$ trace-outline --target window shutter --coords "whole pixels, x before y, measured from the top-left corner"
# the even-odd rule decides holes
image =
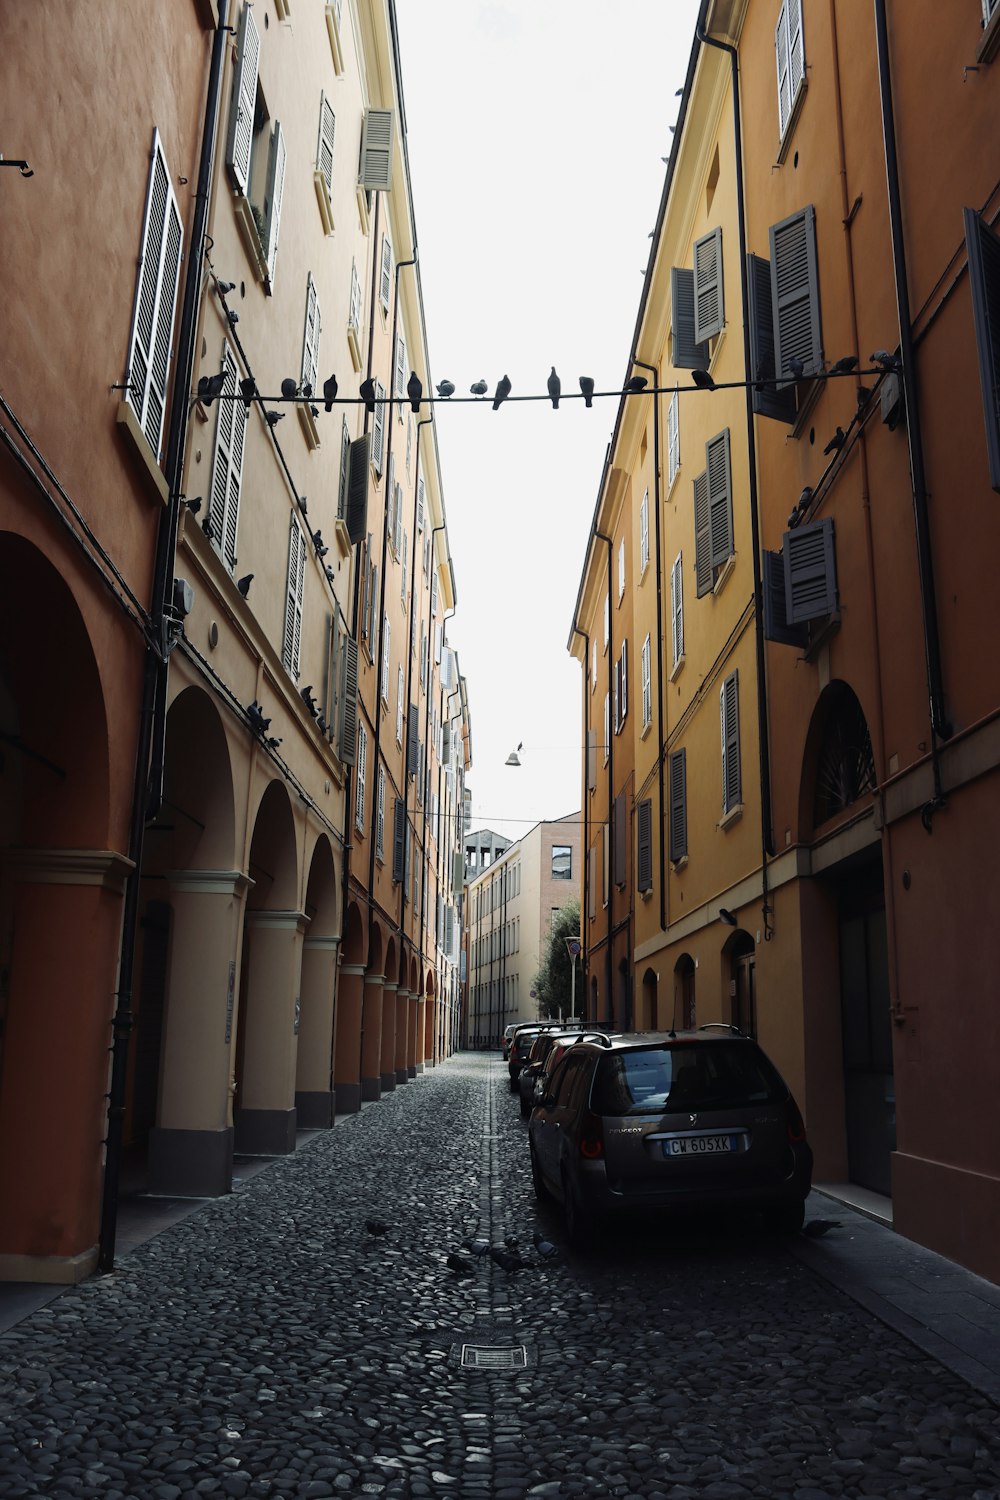
[[[597,882],[596,878],[597,850],[595,845],[588,852],[588,915],[590,920],[594,921],[596,917]]]
[[[377,379],[375,385],[375,408],[373,420],[372,441],[372,463],[377,475],[381,475],[383,467],[383,455],[385,404],[385,389]]]
[[[395,482],[394,487],[393,547],[397,557],[401,556],[402,548],[402,539],[403,495],[401,483]]]
[[[282,660],[285,667],[291,676],[297,677],[299,673],[305,554],[305,539],[293,514],[290,526],[289,553],[286,587],[286,602]]]
[[[640,574],[644,573],[649,561],[649,536],[648,513],[648,490],[645,491],[640,506]]]
[[[430,599],[430,610],[432,615],[436,615],[437,611],[438,597],[438,581],[436,569],[432,574],[431,580]]]
[[[391,285],[392,247],[388,236],[384,234],[382,244],[380,275],[380,299],[384,312],[388,315],[391,299]]]
[[[364,725],[359,722],[357,726],[357,748],[355,802],[355,822],[358,830],[364,832],[365,786],[367,755],[367,733]]]
[[[653,885],[652,874],[652,799],[645,799],[637,804],[637,887],[640,892],[650,891]]]
[[[352,276],[348,327],[360,338],[361,302],[361,290],[356,263],[352,261]]]
[[[620,710],[622,723],[627,715],[628,699],[628,641],[623,639],[620,660]]]
[[[393,386],[393,394],[399,403],[396,408],[398,419],[401,423],[404,417],[403,404],[405,377],[406,349],[405,341],[401,333],[397,333],[395,355]]]
[[[673,565],[671,576],[671,609],[673,665],[676,666],[684,654],[683,589],[682,554],[679,553]]]
[[[408,533],[404,529],[402,539],[401,584],[401,599],[405,607],[407,598],[408,576]],[[399,502],[399,509],[401,514],[402,504],[402,494],[400,489]]]
[[[641,668],[642,716],[644,729],[651,724],[651,653],[650,636],[648,633],[643,643],[641,655]]]
[[[779,135],[783,137],[791,112],[791,95],[788,38],[788,8],[789,0],[783,0],[779,13],[775,34],[775,43],[777,78]]]
[[[722,227],[717,227],[709,233],[696,241],[693,248],[694,276],[694,336],[696,343],[701,343],[721,332],[724,325],[724,300],[722,258]]]
[[[233,79],[233,87],[226,155],[226,161],[238,191],[246,197],[248,191],[250,161],[256,105],[256,92],[260,44],[251,4],[244,2],[237,41],[237,58]]]
[[[789,66],[789,91],[790,113],[794,111],[799,92],[805,78],[802,0],[786,0]]]
[[[708,475],[706,470],[694,479],[695,556],[696,594],[699,598],[712,591],[714,580],[711,556],[711,541]]]
[[[379,763],[377,775],[376,816],[376,827],[375,834],[376,854],[381,857],[384,853],[385,819],[385,797],[386,781],[384,767]]]
[[[344,765],[355,764],[355,752],[358,735],[357,704],[358,678],[358,645],[352,637],[347,636],[344,640],[340,677],[340,709],[338,731],[338,757]]]
[[[441,660],[443,639],[443,626],[437,623],[434,630],[434,660],[436,664],[440,664]]]
[[[793,626],[788,624],[786,603],[785,561],[783,553],[766,550],[762,553],[763,563],[762,578],[764,635],[767,640],[804,649],[808,643],[808,630],[805,625]]]
[[[383,618],[382,641],[382,651],[380,693],[383,701],[388,704],[389,688],[389,676],[391,641],[391,623],[386,613]]]
[[[1000,239],[990,232],[974,209],[964,209],[964,217],[974,324],[977,346],[984,413],[990,482],[993,489],[1000,491]]]
[[[777,387],[775,383],[775,355],[771,273],[770,261],[752,254],[747,255],[748,283],[748,307],[750,336],[753,409],[756,413],[792,424],[796,418],[796,403],[794,386]]]
[[[794,356],[802,361],[805,376],[821,374],[823,360],[815,232],[815,211],[812,205],[807,206],[769,229],[772,305],[774,321],[775,366],[780,387],[792,381],[789,362]]]
[[[741,790],[738,695],[738,671],[734,671],[724,681],[720,694],[720,709],[722,740],[723,811],[727,814],[741,803]]]
[[[127,362],[125,399],[133,410],[154,454],[159,461],[168,380],[170,353],[183,234],[180,217],[158,131],[154,131],[142,235],[140,263]]]
[[[209,510],[213,541],[224,557],[230,569],[235,566],[238,513],[247,408],[241,400],[222,399],[217,404],[216,437]],[[236,394],[238,369],[235,355],[227,342],[223,344],[222,364],[226,372],[224,394]]]
[[[451,759],[452,741],[452,727],[450,721],[446,721],[442,726],[442,743],[441,758],[443,762],[449,763]]]
[[[829,615],[837,608],[837,597],[834,534],[834,522],[830,517],[785,532],[783,539],[786,621],[791,626]]]
[[[396,725],[396,736],[397,744],[401,745],[403,740],[404,708],[404,669],[400,664],[397,675],[397,702]]]
[[[682,748],[670,753],[668,774],[669,792],[669,860],[675,862],[687,855],[686,774],[686,749]]]
[[[393,111],[383,109],[367,109],[364,120],[361,146],[360,185],[369,190],[390,190],[391,184],[393,133]]]
[[[268,285],[269,290],[274,277],[286,161],[286,149],[281,124],[276,122],[271,138],[268,163],[266,192],[264,203],[264,218],[265,222],[264,245]]]
[[[726,562],[734,551],[729,429],[725,430],[707,443],[706,450],[710,520],[710,531],[711,563],[713,570]]]
[[[321,318],[316,286],[310,272],[307,279],[307,293],[301,379],[303,386],[307,384],[315,391],[317,387],[317,376],[319,360],[319,345],[321,329]]]
[[[338,500],[337,515],[338,519],[346,521],[348,510],[348,492],[349,456],[351,444],[348,425],[345,417],[342,427],[342,441],[338,490]]]
[[[668,486],[672,484],[680,466],[679,437],[679,393],[675,390],[668,405],[667,416],[668,450]]]
[[[626,882],[627,841],[626,843],[627,827],[626,802],[625,793],[618,793],[614,800],[613,818],[614,824],[614,880],[616,885],[624,886]]]
[[[374,647],[376,623],[376,611],[379,594],[378,584],[379,576],[379,568],[377,564],[371,564],[371,585],[369,599],[368,637],[374,654]]]
[[[419,706],[415,704],[409,706],[408,717],[407,750],[407,775],[416,776],[419,770],[419,758],[420,752],[419,737]]]
[[[333,109],[325,94],[321,92],[321,100],[316,167],[325,180],[328,191],[332,194],[333,182],[333,161],[335,134],[335,118]]]
[[[613,726],[615,734],[619,734],[621,726],[620,703],[620,660],[616,659],[612,667],[612,681],[611,685],[612,697],[612,708]]]
[[[685,268],[671,267],[671,329],[672,339],[671,362],[675,368],[707,368],[710,357],[707,345],[698,343],[695,334],[695,306],[694,271]]]
[[[416,523],[418,531],[422,531],[424,526],[425,492],[424,480],[422,478],[418,481],[417,492],[417,518]]]
[[[404,799],[396,798],[394,802],[393,851],[392,879],[394,883],[403,883],[405,878],[407,821],[405,803]]]
[[[349,538],[353,546],[361,541],[365,535],[367,519],[368,493],[368,474],[370,458],[370,434],[365,434],[349,443],[349,473],[346,516]]]
[[[596,787],[596,732],[593,728],[587,730],[586,770],[588,791],[593,791]]]
[[[618,560],[618,597],[620,602],[624,594],[626,569],[625,566],[625,542],[623,537],[619,543]]]
[[[609,694],[606,693],[604,699],[604,732],[603,759],[606,764],[609,758],[610,734],[611,721],[610,712],[610,703]]]

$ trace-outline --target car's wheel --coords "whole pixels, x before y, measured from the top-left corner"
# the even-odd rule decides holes
[[[561,1177],[564,1214],[568,1241],[572,1248],[579,1251],[584,1251],[592,1247],[595,1237],[595,1221],[592,1214],[582,1207],[564,1168]]]
[[[523,1092],[520,1095],[520,1113],[523,1118],[529,1118],[531,1111],[531,1105],[528,1099]]]
[[[804,1202],[774,1205],[762,1211],[765,1230],[772,1235],[790,1236],[800,1231],[804,1221]]]
[[[509,1089],[511,1093],[516,1092],[518,1087],[517,1082],[515,1077],[511,1076],[509,1078]]]
[[[529,1143],[529,1150],[533,1190],[536,1198],[540,1203],[549,1199],[550,1195],[542,1174],[533,1145]]]

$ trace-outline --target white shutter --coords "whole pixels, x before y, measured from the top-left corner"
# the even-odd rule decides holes
[[[403,493],[401,484],[395,481],[394,486],[393,545],[393,549],[397,557],[401,555],[402,541],[402,521]]]
[[[682,553],[679,553],[673,565],[671,577],[671,602],[673,666],[677,666],[684,654],[683,587]]]
[[[158,131],[154,130],[143,226],[136,295],[129,341],[125,399],[131,406],[156,458],[160,458],[175,306],[183,237],[181,221]]]
[[[404,529],[402,539],[401,592],[401,598],[405,608],[407,597],[407,592],[408,578],[407,574],[408,564],[408,534]],[[402,496],[400,494],[400,511],[401,509]]]
[[[404,716],[404,671],[401,664],[398,669],[397,682],[396,738],[398,745],[402,745]]]
[[[383,622],[382,649],[381,678],[380,690],[383,701],[388,704],[391,631],[391,625],[388,615],[384,615]]]
[[[325,95],[321,92],[321,102],[316,167],[323,177],[328,190],[332,195],[333,177],[333,159],[335,136],[335,114]]]
[[[405,341],[401,333],[397,333],[393,387],[393,393],[399,404],[396,408],[399,422],[402,422],[404,417],[402,399],[404,395],[405,357]]]
[[[357,782],[355,796],[355,821],[357,829],[363,832],[364,828],[365,798],[365,782],[367,755],[367,733],[364,725],[358,722],[358,745],[356,765]]]
[[[260,43],[251,5],[244,2],[237,42],[237,60],[234,72],[226,160],[238,191],[246,197],[248,191],[251,153],[253,138]]]
[[[668,487],[672,484],[680,465],[679,440],[679,395],[675,389],[668,406],[667,417],[668,449]]]
[[[321,319],[316,286],[310,272],[307,279],[307,295],[301,377],[303,385],[309,384],[314,393],[317,389]],[[343,477],[345,465],[342,457],[341,473]]]
[[[304,586],[305,539],[294,515],[291,520],[290,531],[284,631],[282,651],[282,662],[292,677],[298,677],[300,658],[302,610]]]
[[[273,283],[282,203],[286,160],[286,148],[280,123],[276,123],[271,139],[264,209],[265,228],[264,245],[268,284]]]
[[[360,281],[358,276],[356,263],[352,261],[352,276],[348,327],[360,338],[361,302],[361,294]]]
[[[623,538],[620,542],[618,556],[618,597],[620,602],[624,594],[625,586],[625,543]]]
[[[649,497],[647,488],[640,506],[640,577],[644,573],[649,561],[649,529],[648,506]]]
[[[620,660],[620,716],[622,724],[627,716],[628,696],[627,678],[628,674],[628,641],[623,639]]]
[[[788,8],[789,0],[783,0],[779,14],[775,32],[779,129],[779,136],[783,136],[791,111],[791,101],[788,44]]]
[[[443,639],[443,626],[437,623],[434,630],[434,660],[436,664],[440,664],[441,658]]]
[[[643,729],[651,723],[651,661],[650,635],[648,633],[643,642],[641,667],[642,673],[642,707]]]
[[[385,791],[386,785],[384,767],[379,763],[377,778],[376,838],[376,854],[380,856],[384,855],[385,809]]]
[[[216,438],[209,506],[213,542],[222,553],[230,570],[235,566],[238,515],[247,409],[242,400],[222,399],[217,404]],[[222,361],[226,373],[224,395],[234,395],[237,389],[238,367],[235,354],[228,343],[224,341]]]
[[[422,532],[424,525],[425,495],[424,482],[422,478],[418,481],[417,494],[417,530]]]

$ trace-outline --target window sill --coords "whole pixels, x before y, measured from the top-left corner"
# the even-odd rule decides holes
[[[157,462],[151,447],[130,404],[123,400],[119,404],[116,414],[116,421],[128,435],[135,453],[140,462],[143,473],[151,493],[151,498],[158,499],[165,507],[169,502],[169,491],[166,479]]]
[[[667,490],[665,500],[669,501],[678,482],[682,472],[682,466],[679,461],[672,478],[668,478]]]
[[[735,569],[736,559],[736,553],[733,552],[722,567],[718,576],[715,581],[712,592],[714,596],[718,596],[722,591]]]
[[[321,447],[321,440],[318,428],[308,403],[303,402],[297,405],[298,417],[309,449],[313,450]]]
[[[641,587],[647,574],[649,567],[648,557],[646,561],[641,567],[637,585]]]
[[[807,88],[807,78],[805,70],[794,99],[784,133],[780,138],[776,161],[777,166],[783,165],[789,151],[796,124]]]
[[[718,830],[725,831],[742,818],[744,806],[741,801],[724,814],[718,825]]]
[[[648,736],[652,727],[651,720],[645,722],[641,731],[640,738],[641,740],[645,740]]]
[[[344,59],[336,6],[328,3],[325,8],[326,23],[335,73],[340,77],[344,71]]]
[[[266,260],[249,199],[241,194],[236,194],[234,198],[234,213],[241,238],[256,279],[262,285],[266,284],[267,274]]]
[[[279,22],[289,20],[290,18],[290,0],[275,0],[275,6],[276,16]]]
[[[670,861],[671,869],[675,875],[679,873],[688,865],[688,856],[686,853],[677,859]]]
[[[334,224],[330,191],[329,186],[322,171],[316,170],[313,175],[319,208],[325,234],[330,237],[334,232]]]
[[[357,198],[361,231],[367,237],[370,232],[370,219],[368,205],[368,190],[358,183],[357,188]]]
[[[355,373],[361,370],[362,360],[359,332],[353,325],[349,325],[347,331],[347,340]]]
[[[674,682],[680,674],[685,664],[686,656],[682,653],[675,663],[669,674],[669,681]]]
[[[1000,9],[997,9],[983,29],[976,53],[976,62],[990,62],[1000,49]]]
[[[345,557],[349,556],[352,550],[352,546],[346,521],[342,518],[338,517],[335,522],[335,533],[336,539],[341,551]]]
[[[638,893],[642,902],[649,902],[652,898],[653,893],[651,888],[650,890],[639,891]]]

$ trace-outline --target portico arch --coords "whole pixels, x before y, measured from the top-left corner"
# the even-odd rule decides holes
[[[338,952],[340,941],[334,850],[327,834],[322,832],[314,842],[306,889],[305,911],[309,924],[303,944],[300,998],[301,1006],[297,1053],[295,1103],[298,1128],[320,1128],[332,1125],[335,1111],[334,1068],[334,1001]]]

